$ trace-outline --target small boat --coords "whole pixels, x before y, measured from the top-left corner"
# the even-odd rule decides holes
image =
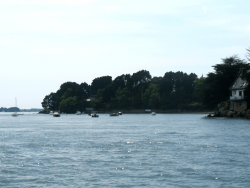
[[[17,117],[18,116],[17,112],[15,112],[11,115],[14,117]]]
[[[156,115],[156,113],[154,112],[152,112],[151,115]]]
[[[92,112],[91,117],[99,117],[99,115],[95,113],[93,113]]]
[[[119,115],[122,115],[122,112],[118,112]]]
[[[51,110],[49,114],[52,115],[55,113],[52,111]]]
[[[76,115],[81,115],[81,113],[82,112],[78,111],[77,110]]]
[[[54,112],[53,117],[60,117],[60,113],[56,112]]]
[[[117,113],[111,113],[108,115],[113,116],[119,116],[119,114]]]
[[[98,116],[97,111],[92,111],[90,115],[92,117],[99,117],[99,114]]]

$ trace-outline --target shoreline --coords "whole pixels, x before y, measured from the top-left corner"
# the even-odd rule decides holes
[[[97,113],[100,114],[104,114],[115,113],[122,112],[122,114],[152,114],[150,113],[155,112],[157,114],[212,114],[213,112],[206,111],[202,112],[194,111],[187,111],[171,110],[153,110],[150,112],[146,112],[143,110],[119,110],[103,111],[98,111],[97,109]],[[41,111],[37,114],[49,114],[50,111],[46,110],[48,111],[43,110],[45,111]],[[91,113],[91,111],[82,111],[82,113],[87,114]],[[76,114],[74,113],[64,113],[67,114]]]
[[[225,110],[218,111],[211,113],[210,113],[205,117],[210,118],[218,118],[222,117],[232,119],[250,119],[250,109],[248,110],[239,111]]]

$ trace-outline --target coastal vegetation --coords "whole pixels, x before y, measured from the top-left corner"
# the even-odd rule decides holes
[[[21,110],[17,107],[12,107],[8,108],[2,107],[0,108],[0,112],[18,112]]]
[[[189,111],[194,111],[215,110],[219,104],[225,103],[229,100],[230,92],[229,88],[240,72],[242,68],[250,69],[250,65],[246,62],[250,60],[250,49],[247,49],[247,60],[241,59],[236,55],[222,59],[221,64],[217,64],[213,66],[214,72],[209,73],[206,77],[201,76],[200,78],[194,73],[188,74],[180,71],[176,72],[168,71],[161,77],[152,77],[149,71],[145,70],[141,70],[131,75],[129,74],[122,74],[114,79],[110,76],[103,76],[94,79],[90,85],[85,82],[80,84],[73,82],[67,82],[62,84],[58,91],[46,95],[42,102],[43,109],[56,110],[67,113],[74,113],[77,111],[85,111],[86,108],[91,109],[106,111],[117,109],[129,110],[136,109],[174,110]],[[250,84],[250,75],[245,74]]]

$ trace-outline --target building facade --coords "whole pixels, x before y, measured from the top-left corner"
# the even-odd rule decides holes
[[[242,69],[240,74],[236,79],[232,86],[230,88],[231,92],[230,101],[230,110],[239,112],[247,109],[247,104],[246,100],[245,91],[248,86],[248,84],[245,78],[243,78],[243,73],[244,75],[245,71],[246,70]],[[250,71],[249,69],[247,72],[248,74]]]

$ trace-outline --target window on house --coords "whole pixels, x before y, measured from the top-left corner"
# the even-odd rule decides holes
[[[242,96],[242,91],[239,91],[239,96]]]

